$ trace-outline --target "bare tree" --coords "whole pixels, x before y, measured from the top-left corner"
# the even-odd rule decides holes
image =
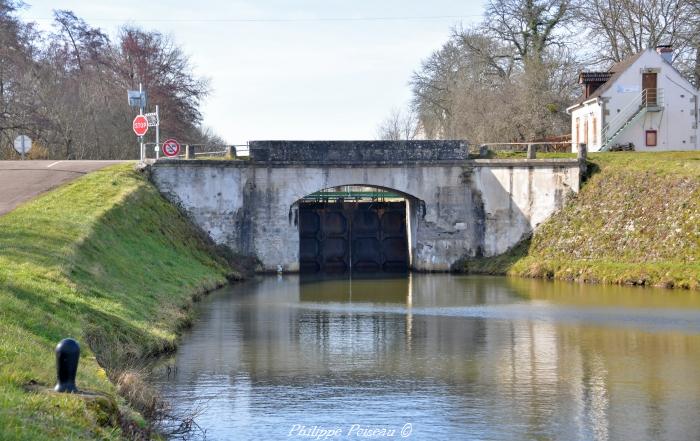
[[[690,77],[697,75],[694,71],[698,65],[698,54],[700,50],[700,8],[698,0],[580,0],[576,8],[579,19],[585,24],[589,31],[585,34],[585,40],[589,48],[591,61],[606,67],[612,62],[617,62],[648,48],[653,48],[659,45],[673,45],[675,52],[675,64]]]
[[[194,133],[190,137],[193,143],[219,147],[227,145],[226,141],[209,126],[200,126],[195,128]]]
[[[131,27],[124,29],[116,44],[101,30],[91,26],[72,12],[63,10],[54,11],[54,31],[46,33],[37,32],[32,25],[21,22],[15,15],[21,3],[15,0],[0,0],[0,156],[12,155],[11,140],[18,132],[29,134],[47,150],[49,157],[64,159],[116,159],[137,157],[138,151],[134,136],[129,129],[134,112],[128,105],[125,98],[126,89],[137,87],[140,82],[148,89],[151,103],[159,104],[161,109],[162,132],[167,136],[177,136],[184,142],[196,142],[202,139],[214,139],[214,135],[201,130],[200,102],[208,92],[207,81],[195,75],[189,59],[173,41],[159,33]]]
[[[140,82],[148,91],[150,102],[159,103],[164,125],[160,128],[165,132],[189,142],[193,129],[200,124],[202,119],[199,107],[201,101],[209,92],[208,80],[194,75],[191,61],[170,38],[158,32],[150,32],[134,27],[125,27],[121,30],[118,58],[120,78],[124,87],[137,88]]]
[[[700,0],[693,0],[691,3],[691,15],[690,13],[691,23],[694,23],[690,30],[690,34],[688,39],[691,43],[693,55],[691,55],[692,62],[690,64],[695,86],[700,88]]]
[[[569,122],[564,110],[575,95],[577,87],[576,79],[579,66],[574,53],[563,46],[553,45],[536,58],[522,60],[513,44],[482,32],[478,29],[456,29],[448,42],[425,61],[413,77],[413,107],[427,138],[459,138],[477,142],[500,141],[522,141],[567,131]]]
[[[31,89],[26,82],[27,72],[31,69],[33,48],[32,40],[37,35],[33,28],[19,21],[14,15],[22,3],[12,0],[0,0],[0,158],[15,155],[12,146],[12,140],[19,132],[32,134],[31,114],[34,106],[31,95]]]
[[[413,108],[417,114],[427,138],[455,138],[452,121],[455,107],[454,102],[459,84],[460,70],[464,63],[462,59],[463,55],[452,39],[444,44],[442,48],[432,54],[413,75],[411,82],[414,97],[413,102]]]
[[[413,106],[426,136],[432,138],[465,138],[475,142],[496,141],[520,141],[565,132],[569,124],[565,109],[574,96],[579,65],[575,53],[567,47],[573,36],[573,0],[490,0],[487,4],[484,23],[472,29],[456,29],[448,42],[425,61],[412,78],[413,94]]]
[[[411,110],[405,111],[398,109],[394,109],[384,121],[379,125],[377,132],[378,138],[382,140],[412,140],[417,138],[419,134],[419,127],[418,120],[415,115]]]
[[[573,12],[571,6],[571,0],[490,0],[487,5],[484,26],[489,33],[500,40],[514,46],[516,56],[523,60],[532,59],[541,60],[547,49],[554,45],[563,45],[565,41],[565,27],[573,17]]]

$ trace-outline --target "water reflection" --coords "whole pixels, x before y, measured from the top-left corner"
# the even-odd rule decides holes
[[[177,375],[156,377],[155,382],[177,407],[187,408],[196,400],[207,405],[197,422],[208,429],[208,439],[309,439],[295,434],[288,436],[294,425],[341,428],[343,436],[356,424],[400,430],[407,423],[413,424],[410,439],[700,440],[700,328],[700,302],[696,294],[632,289],[597,287],[515,280],[439,275],[412,275],[392,279],[316,280],[272,277],[227,288],[203,302],[198,323],[184,340],[176,359]]]

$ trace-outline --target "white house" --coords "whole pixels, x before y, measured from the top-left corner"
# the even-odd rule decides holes
[[[679,150],[691,150],[700,149],[698,122],[698,98],[700,92],[672,66],[672,47],[660,46],[655,49],[647,49],[616,64],[606,72],[581,72],[579,80],[584,89],[582,98],[566,111],[571,115],[573,151],[577,151],[579,143],[587,143],[589,151],[603,151],[631,145],[638,151]]]

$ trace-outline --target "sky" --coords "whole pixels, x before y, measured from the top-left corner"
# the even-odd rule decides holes
[[[446,41],[453,27],[479,22],[483,14],[482,1],[434,0],[303,0],[299,1],[271,0],[247,1],[205,0],[136,1],[132,0],[110,1],[24,0],[29,5],[19,14],[24,20],[36,22],[42,29],[50,29],[53,9],[70,9],[82,19],[114,36],[122,25],[131,24],[159,31],[173,37],[189,56],[194,65],[196,74],[210,79],[211,93],[202,105],[203,123],[230,143],[243,144],[251,140],[375,139],[379,123],[394,109],[406,107],[411,99],[410,78],[421,62]]]

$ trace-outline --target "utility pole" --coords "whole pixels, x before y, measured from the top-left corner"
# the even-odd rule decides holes
[[[159,116],[159,106],[155,104],[156,122],[157,120],[156,129],[156,143],[155,150],[156,160],[159,159],[159,151],[160,147],[159,134],[159,125],[160,121]]]
[[[145,160],[145,149],[143,140],[143,136],[141,136],[140,139],[140,161],[142,164]],[[144,108],[143,105],[144,105],[143,100],[141,100],[140,105],[140,115],[143,115]],[[139,91],[142,97],[142,83],[139,83]]]

